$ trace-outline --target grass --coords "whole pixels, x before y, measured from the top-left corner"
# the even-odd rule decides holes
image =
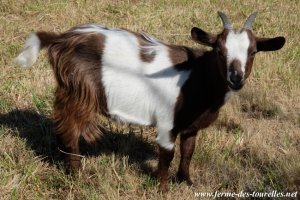
[[[217,1],[213,0],[195,1],[184,0],[168,1],[161,0],[149,1],[72,1],[54,0],[16,1],[0,0],[0,64],[1,68],[0,79],[0,199],[194,199],[194,192],[228,191],[232,192],[249,191],[300,191],[300,44],[299,40],[300,24],[300,1],[258,0],[254,1]],[[234,27],[240,27],[248,15],[255,10],[260,11],[253,28],[257,35],[268,37],[283,35],[288,39],[284,48],[278,52],[261,53],[256,56],[252,74],[245,88],[222,108],[218,121],[198,134],[197,145],[191,166],[191,172],[195,185],[191,188],[175,182],[170,182],[170,192],[166,194],[157,193],[158,183],[149,176],[149,172],[157,163],[157,148],[155,144],[155,128],[128,126],[116,124],[106,119],[100,119],[108,131],[95,147],[88,147],[83,141],[82,146],[84,158],[84,171],[77,176],[71,177],[65,174],[60,154],[57,148],[51,120],[51,114],[55,84],[52,72],[44,53],[41,54],[36,64],[30,70],[23,70],[15,67],[12,61],[22,46],[25,39],[31,31],[44,30],[62,32],[78,24],[96,22],[112,27],[123,27],[136,31],[144,31],[170,43],[181,44],[196,47],[200,47],[190,40],[189,31],[194,25],[214,33],[220,31],[222,27],[220,20],[215,13],[219,10],[225,11],[234,23]],[[179,161],[177,148],[176,155],[170,170],[173,180]]]

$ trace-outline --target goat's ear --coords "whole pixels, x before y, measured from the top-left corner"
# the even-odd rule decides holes
[[[257,51],[275,51],[280,49],[284,46],[285,42],[285,38],[283,37],[276,37],[274,38],[258,38],[256,39],[257,47]]]
[[[198,27],[193,27],[191,30],[191,36],[193,40],[201,44],[208,46],[213,47],[216,42],[217,38],[217,36],[213,34],[209,33],[206,32],[201,29],[197,28]]]

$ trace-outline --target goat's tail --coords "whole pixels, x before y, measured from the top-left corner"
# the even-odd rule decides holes
[[[48,47],[51,44],[57,39],[59,38],[59,35],[55,33],[49,32],[37,32],[35,33],[31,33],[27,39],[24,46],[22,50],[16,58],[15,61],[20,67],[27,68],[33,65],[36,61],[38,57],[40,49]]]

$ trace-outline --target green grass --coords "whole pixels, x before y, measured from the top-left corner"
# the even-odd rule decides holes
[[[214,0],[194,1],[190,0],[120,1],[72,1],[54,0],[16,1],[0,0],[0,155],[0,199],[194,199],[194,192],[227,191],[231,192],[250,191],[265,192],[275,190],[285,192],[300,192],[300,42],[299,37],[300,27],[300,1],[259,0],[243,1],[218,1]],[[157,160],[157,147],[155,143],[155,128],[120,125],[106,119],[100,119],[107,131],[100,142],[91,147],[82,142],[82,153],[85,157],[83,162],[84,170],[76,176],[70,176],[65,173],[61,155],[57,149],[51,117],[55,83],[52,71],[44,51],[31,69],[27,70],[19,69],[14,65],[13,60],[30,32],[40,30],[62,32],[76,25],[86,23],[99,23],[111,27],[122,27],[136,31],[144,31],[166,42],[194,47],[200,46],[190,39],[190,29],[196,26],[213,33],[221,32],[222,24],[217,15],[218,10],[226,12],[236,28],[240,27],[251,12],[258,9],[259,13],[253,27],[254,31],[258,36],[271,37],[283,35],[287,40],[286,45],[279,52],[260,53],[256,56],[252,73],[244,89],[224,106],[216,123],[198,134],[197,145],[191,165],[191,173],[195,186],[188,188],[185,183],[180,184],[174,181],[170,181],[170,191],[166,194],[157,193],[159,183],[150,177],[149,172],[156,168]],[[170,171],[173,180],[179,163],[178,143]]]

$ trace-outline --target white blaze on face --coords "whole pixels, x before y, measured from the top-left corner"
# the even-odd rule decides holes
[[[246,31],[238,32],[240,31],[234,32],[235,31],[230,31],[227,36],[225,45],[227,50],[227,66],[228,70],[227,77],[228,81],[230,81],[229,77],[230,77],[229,67],[233,60],[235,59],[240,61],[241,65],[241,70],[243,73],[244,75],[245,71],[245,68],[247,60],[248,54],[248,50],[250,43],[250,41],[248,35]]]

